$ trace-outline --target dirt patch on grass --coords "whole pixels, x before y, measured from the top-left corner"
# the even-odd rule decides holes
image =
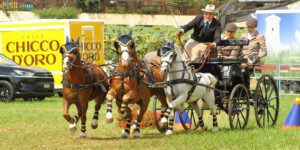
[[[2,128],[0,128],[0,132],[4,132],[8,131],[8,129]]]

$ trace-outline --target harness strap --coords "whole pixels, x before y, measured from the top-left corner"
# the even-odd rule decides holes
[[[195,83],[195,81],[187,79],[177,79],[173,80],[164,82],[157,82],[149,86],[153,87],[166,88],[168,86],[172,86],[172,85],[185,83],[186,84],[193,84],[191,85],[196,84],[198,86],[202,86],[218,92],[223,93],[229,93],[228,91],[220,90],[214,88],[208,85],[200,83]]]
[[[191,89],[189,90],[187,100],[185,101],[188,101],[193,93],[197,85],[198,84],[194,84],[199,82],[197,82],[197,78],[195,74],[195,73],[192,72],[192,76],[193,76],[194,83]]]
[[[173,87],[173,85],[170,85],[171,89],[171,92],[173,100],[175,100],[177,97],[174,92]]]

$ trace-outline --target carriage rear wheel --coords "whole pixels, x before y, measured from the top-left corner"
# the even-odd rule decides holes
[[[196,119],[197,119],[197,115],[195,111],[192,107],[187,104],[185,104],[185,106],[183,110],[176,111],[178,112],[178,116],[180,120],[181,124],[185,130],[194,130],[198,129],[199,125]]]
[[[228,107],[228,112],[230,125],[231,129],[245,129],[248,123],[250,107],[249,98],[248,92],[245,86],[241,84],[237,84],[233,89],[230,95],[230,99]]]
[[[262,128],[269,127],[274,127],[276,124],[278,116],[279,110],[279,95],[275,80],[274,79],[271,75],[265,74],[258,80],[254,96],[254,107],[255,115],[258,126]]]
[[[164,133],[166,132],[167,128],[167,126],[162,126],[160,123],[161,120],[163,116],[162,116],[163,114],[162,109],[162,105],[156,96],[154,97],[153,106],[153,110],[154,114],[153,112],[154,116],[153,115],[154,119],[155,122],[154,123],[156,127],[159,131],[159,132]]]

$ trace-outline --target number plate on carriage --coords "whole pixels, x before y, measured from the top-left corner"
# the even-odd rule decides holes
[[[44,84],[44,88],[50,88],[50,84]]]

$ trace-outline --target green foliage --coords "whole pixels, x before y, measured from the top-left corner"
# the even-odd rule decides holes
[[[163,40],[171,41],[172,38],[175,37],[174,35],[177,28],[170,26],[156,26],[150,27],[140,26],[136,26],[132,28],[128,27],[123,26],[107,25],[106,25],[104,29],[105,37],[104,36],[106,60],[117,60],[117,54],[115,53],[115,49],[113,44],[117,37],[117,30],[119,30],[123,33],[127,33],[132,29],[133,31],[133,37],[135,41],[138,54],[139,58],[142,58],[147,52],[152,51],[159,49],[162,44]],[[187,36],[188,34],[184,35]]]
[[[100,4],[103,0],[77,0],[78,6],[83,10],[86,12],[93,12],[99,8]]]
[[[158,13],[158,11],[157,7],[142,7],[138,9],[137,8],[137,13],[142,14],[154,14]]]
[[[4,9],[0,9],[1,10],[5,13],[8,18],[10,15],[10,13],[8,11],[13,9],[7,8],[2,8]]]
[[[40,16],[40,18],[51,19],[76,19],[78,16],[82,11],[79,9],[72,7],[65,7],[61,8],[53,8],[41,10],[36,10],[32,11],[36,14]]]
[[[108,8],[106,11],[106,13],[117,14],[125,14],[126,12],[125,8],[123,7],[119,7],[121,8]]]

